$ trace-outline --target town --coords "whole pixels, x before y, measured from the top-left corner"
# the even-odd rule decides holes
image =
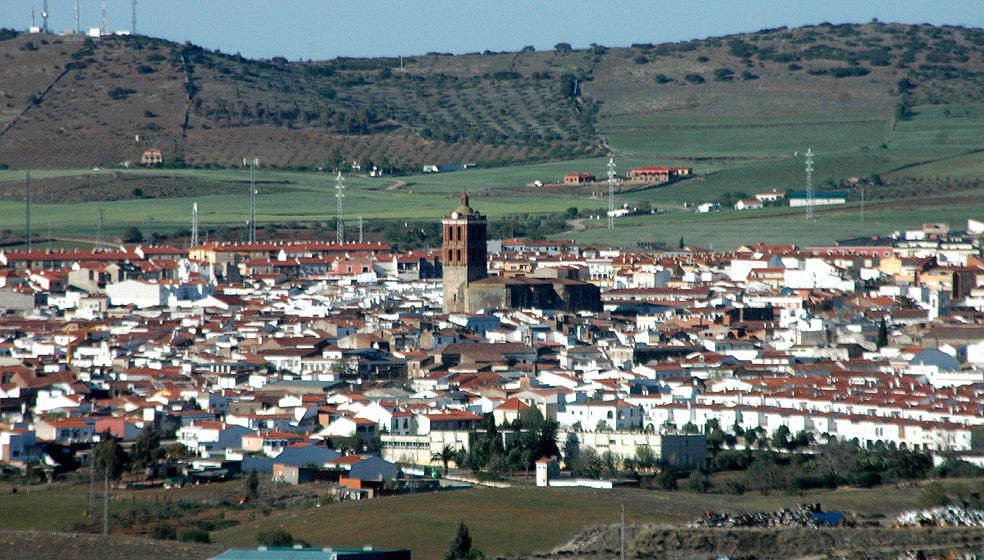
[[[465,196],[444,218],[441,250],[396,252],[383,243],[211,243],[194,247],[124,246],[111,250],[0,252],[2,321],[0,461],[21,470],[38,469],[51,480],[90,462],[93,446],[111,439],[129,447],[148,433],[182,448],[182,453],[144,465],[152,478],[205,482],[251,472],[296,484],[329,476],[340,499],[363,499],[410,484],[411,475],[456,470],[458,480],[476,482],[472,471],[497,474],[536,467],[538,485],[611,487],[621,481],[571,477],[572,454],[605,456],[619,463],[643,455],[675,473],[701,469],[723,442],[710,435],[752,434],[762,441],[844,441],[928,452],[983,463],[984,291],[980,237],[938,223],[884,237],[846,239],[826,248],[754,245],[725,253],[689,247],[636,251],[547,240],[487,240],[485,217]],[[554,433],[524,449],[516,442],[548,422]]]

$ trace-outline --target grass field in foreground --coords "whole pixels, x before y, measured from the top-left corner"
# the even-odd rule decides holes
[[[887,514],[918,507],[919,489],[886,487],[867,490],[856,489],[808,492],[803,495],[771,494],[746,494],[741,496],[627,489],[614,490],[523,488],[495,489],[479,488],[457,491],[381,498],[367,501],[336,503],[325,507],[276,513],[268,518],[214,533],[213,540],[235,546],[255,546],[257,531],[280,527],[316,546],[361,546],[367,544],[383,547],[411,547],[415,559],[440,559],[458,521],[468,524],[475,546],[489,556],[528,553],[547,551],[563,542],[577,529],[587,524],[614,523],[619,519],[619,505],[625,503],[626,520],[629,524],[658,522],[685,523],[698,517],[705,511],[772,511],[806,502],[819,502],[827,509],[859,512],[866,514]]]

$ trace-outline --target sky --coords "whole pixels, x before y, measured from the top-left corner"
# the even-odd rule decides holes
[[[253,58],[323,59],[341,56],[392,56],[444,52],[460,53],[482,51],[518,50],[529,44],[542,51],[561,41],[579,48],[595,43],[608,46],[669,42],[759,30],[765,28],[823,23],[868,22],[875,18],[887,22],[948,24],[984,28],[984,11],[980,0],[822,0],[818,1],[710,0],[483,0],[138,0],[137,31],[142,34],[195,44]],[[28,29],[33,5],[39,26],[42,0],[0,0],[0,27]],[[49,29],[56,32],[73,29],[76,0],[48,0]],[[106,0],[108,29],[116,31],[130,29],[131,0]],[[102,0],[79,0],[82,30],[100,26]]]

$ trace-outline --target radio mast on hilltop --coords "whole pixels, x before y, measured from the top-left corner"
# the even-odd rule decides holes
[[[131,30],[130,28],[131,35],[136,35],[137,31],[136,32],[137,16],[137,0],[132,0],[131,5]]]
[[[616,167],[612,158],[610,158],[608,165],[607,177],[608,187],[608,216],[607,225],[608,229],[614,229],[614,192],[616,181]]]
[[[101,7],[101,22],[100,35],[107,35],[106,12],[106,1],[102,0]]]
[[[344,181],[340,170],[336,179],[336,195],[337,205],[336,228],[336,242],[340,244],[344,243],[344,229],[343,210],[344,188],[345,190]]]
[[[75,5],[74,13],[75,19],[75,34],[77,35],[81,33],[80,26],[80,0],[76,0]]]
[[[809,147],[805,155],[806,159],[806,165],[805,169],[806,175],[806,217],[808,221],[815,222],[815,196],[812,178],[814,169],[813,166],[813,155],[812,151]]]
[[[48,24],[48,4],[47,0],[42,0],[42,14],[41,12],[42,19],[42,29],[43,33],[49,33]]]

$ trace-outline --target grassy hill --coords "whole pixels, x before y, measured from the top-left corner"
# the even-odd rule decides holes
[[[603,176],[608,155],[614,155],[620,171],[647,164],[690,165],[697,171],[694,178],[651,189],[618,192],[617,204],[654,206],[665,213],[619,220],[616,233],[602,228],[599,220],[585,219],[561,235],[587,241],[678,241],[727,247],[754,240],[779,241],[790,235],[803,242],[825,242],[848,233],[870,233],[978,215],[983,207],[984,143],[978,138],[984,119],[984,31],[957,27],[872,23],[784,28],[671,44],[612,47],[450,55],[436,53],[400,59],[338,59],[316,62],[254,60],[144,37],[82,38],[0,33],[0,58],[6,62],[0,81],[0,163],[12,171],[0,171],[0,222],[17,225],[22,220],[23,173],[13,169],[46,169],[35,173],[36,228],[94,235],[97,210],[104,208],[108,232],[151,219],[162,229],[186,229],[192,201],[203,207],[203,224],[242,225],[248,195],[242,157],[261,158],[259,218],[263,224],[333,220],[332,169],[356,161],[384,166],[399,176],[350,178],[346,214],[388,220],[437,218],[463,188],[476,193],[479,206],[494,220],[522,220],[533,214],[577,208],[583,216],[596,216],[606,205],[604,185],[538,189],[527,186],[534,181],[553,182],[576,170]],[[848,190],[850,205],[821,212],[815,225],[804,223],[802,213],[776,209],[757,214],[728,211],[695,218],[686,207],[703,202],[728,202],[766,189],[795,190],[804,187],[803,154],[810,147],[816,155],[814,181],[819,187]],[[117,167],[151,146],[161,147],[169,163],[193,165],[194,169],[128,170]],[[482,163],[487,169],[435,175],[417,174],[423,164]],[[860,219],[862,190],[866,201],[864,224]]]

